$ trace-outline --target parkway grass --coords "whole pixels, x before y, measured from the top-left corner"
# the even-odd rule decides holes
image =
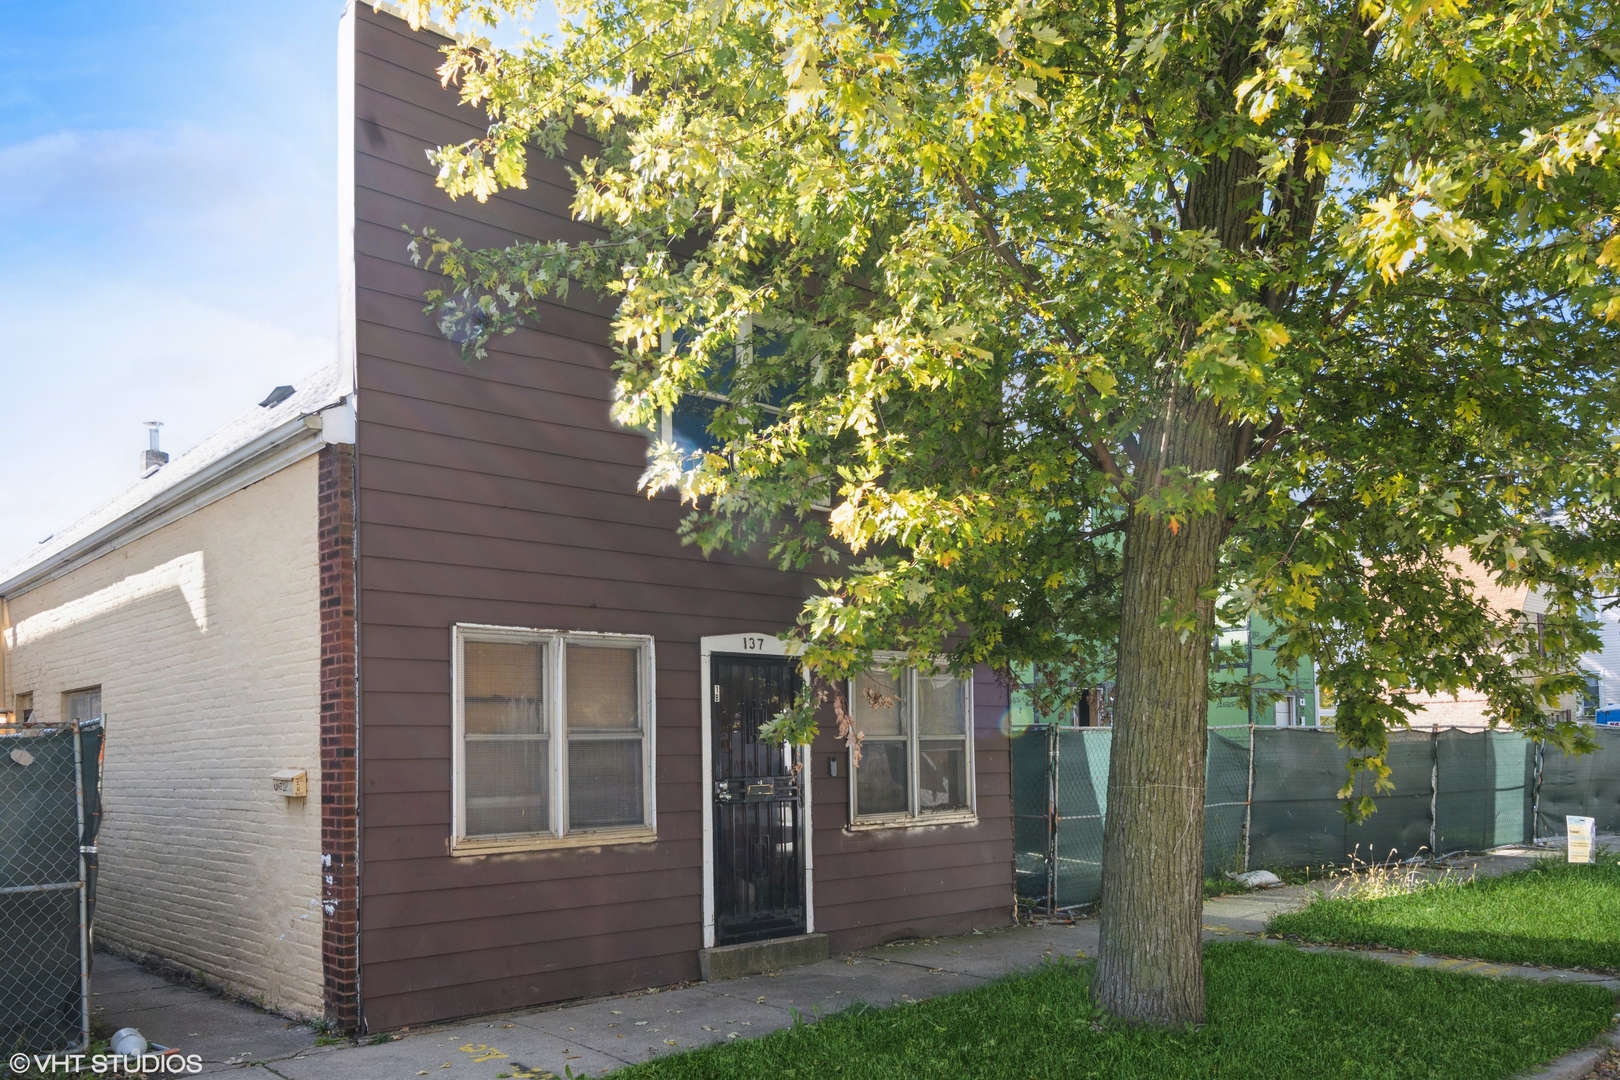
[[[1301,911],[1277,916],[1270,925],[1272,932],[1318,942],[1362,944],[1500,962],[1620,972],[1620,864],[1608,862],[1579,866],[1548,859],[1525,871],[1466,882],[1444,881],[1401,894],[1372,898],[1335,898],[1319,900]]]
[[[1395,966],[1343,955],[1305,953],[1289,947],[1225,942],[1206,947],[1208,1021],[1201,1029],[1172,1031],[1126,1027],[1101,1020],[1091,1002],[1089,964],[1049,964],[966,992],[886,1009],[857,1007],[756,1040],[687,1051],[614,1073],[615,1080],[750,1080],[759,1078],[885,1080],[900,1077],[976,1080],[1042,1080],[1222,1078],[1250,1080],[1454,1078],[1472,1080],[1505,1077],[1585,1043],[1607,1027],[1616,1005],[1613,993],[1588,985],[1543,985]]]

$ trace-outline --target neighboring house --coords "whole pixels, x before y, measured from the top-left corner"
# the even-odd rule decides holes
[[[300,381],[290,395],[255,408],[0,572],[0,698],[16,723],[51,724],[106,715],[107,726],[96,942],[122,952],[170,958],[239,993],[301,1016],[322,1013],[321,799],[277,796],[269,777],[281,769],[306,771],[312,792],[320,792],[324,647],[322,585],[337,564],[337,538],[329,532],[337,504],[333,479],[349,466],[354,428],[345,386],[330,372]]]
[[[1322,700],[1311,659],[1300,660],[1291,669],[1278,664],[1276,649],[1270,645],[1270,625],[1263,620],[1252,616],[1245,625],[1223,631],[1218,640],[1217,665],[1211,674],[1212,698],[1209,709],[1209,724],[1213,727],[1249,726],[1303,727],[1332,726],[1333,700]]]
[[[1207,710],[1210,727],[1259,725],[1289,727],[1332,726],[1332,699],[1324,700],[1316,683],[1314,665],[1306,659],[1289,671],[1278,667],[1275,649],[1269,646],[1267,625],[1260,619],[1251,619],[1247,625],[1222,631],[1217,642],[1218,653],[1210,674],[1212,699]],[[1106,726],[1111,723],[1111,683],[1086,691],[1071,708],[1050,712],[1039,711],[1029,688],[1038,673],[1028,664],[1016,672],[1017,679],[1010,695],[1009,730],[1016,732],[1038,722],[1070,727]]]
[[[1,575],[8,612],[6,694],[30,695],[33,722],[104,707],[108,729],[99,934],[120,949],[158,954],[276,1008],[374,1030],[699,978],[709,960],[745,966],[765,956],[707,951],[791,939],[801,954],[1009,924],[1014,900],[1005,692],[987,675],[964,681],[933,672],[871,672],[845,689],[865,741],[858,769],[828,720],[809,751],[789,755],[754,734],[793,695],[800,672],[780,643],[814,581],[754,557],[703,554],[678,540],[679,503],[638,492],[648,438],[611,423],[610,306],[578,293],[468,365],[423,312],[423,293],[441,282],[410,263],[402,223],[483,244],[590,236],[569,214],[572,185],[563,163],[534,156],[525,189],[454,204],[437,189],[425,150],[482,134],[485,121],[438,81],[439,40],[363,3],[351,4],[340,29],[343,340],[338,374],[232,426]],[[191,487],[251,453],[281,454],[205,491]],[[277,794],[275,773],[302,769],[307,797]],[[303,440],[273,451],[258,423]]]
[[[1319,684],[1312,660],[1300,660],[1290,671],[1279,667],[1275,649],[1269,646],[1270,626],[1255,616],[1246,625],[1225,630],[1219,636],[1211,678],[1210,726],[1332,727],[1336,708],[1331,692]],[[1582,669],[1588,674],[1586,693],[1567,697],[1554,711],[1589,720],[1597,707],[1620,704],[1620,609],[1598,612],[1602,649],[1582,657]],[[1412,695],[1420,708],[1409,720],[1413,728],[1450,727],[1482,730],[1489,726],[1488,702],[1483,691],[1465,689],[1454,694]],[[1108,722],[1107,690],[1089,692],[1078,707],[1057,715],[1037,714],[1030,692],[1015,685],[1010,699],[1009,728],[1015,732],[1037,722],[1083,727]],[[1547,611],[1546,599],[1527,586],[1504,588],[1483,568],[1465,559],[1457,560],[1479,595],[1498,613],[1518,613],[1535,625]],[[1019,673],[1023,684],[1031,683],[1035,672],[1027,667]]]
[[[1414,694],[1413,699],[1421,708],[1409,718],[1411,727],[1428,729],[1433,726],[1484,730],[1490,727],[1489,703],[1484,692],[1473,689],[1463,689],[1454,694]],[[1488,570],[1469,559],[1460,552],[1453,557],[1480,597],[1498,614],[1517,614],[1538,627],[1547,610],[1546,599],[1529,586],[1504,587],[1494,579]],[[1574,718],[1582,712],[1579,695],[1571,695],[1550,711]]]
[[[1595,616],[1600,625],[1599,634],[1602,644],[1598,651],[1583,656],[1582,665],[1588,676],[1583,712],[1593,712],[1599,708],[1612,708],[1620,706],[1620,608],[1597,612]]]

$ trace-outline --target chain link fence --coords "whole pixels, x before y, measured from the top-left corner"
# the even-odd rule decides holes
[[[1351,754],[1329,729],[1248,727],[1209,729],[1205,820],[1205,873],[1326,864],[1485,849],[1563,835],[1565,814],[1595,816],[1599,832],[1620,832],[1620,728],[1593,728],[1600,749],[1590,755],[1568,756],[1511,732],[1441,729],[1392,732],[1386,758],[1396,790],[1376,797],[1377,811],[1361,824],[1346,820],[1339,795]],[[1100,896],[1107,776],[1112,733],[1110,728],[1073,729],[1049,725],[1032,727],[1014,737],[1012,751],[1017,891],[1022,899],[1048,911],[1095,903]]]
[[[102,726],[97,722],[58,728],[0,728],[0,1047],[7,1052],[45,1053],[87,1048],[89,1035],[88,987],[95,864],[94,841],[100,818],[99,785]]]

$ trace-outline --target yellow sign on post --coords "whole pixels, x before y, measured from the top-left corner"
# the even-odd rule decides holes
[[[1580,816],[1566,816],[1567,832],[1567,862],[1572,863],[1591,863],[1595,829],[1595,818]]]

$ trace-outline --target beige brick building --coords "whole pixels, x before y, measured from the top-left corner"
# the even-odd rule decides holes
[[[5,632],[0,697],[13,722],[49,724],[104,715],[107,730],[96,940],[99,947],[178,963],[223,989],[293,1015],[323,1014],[320,736],[322,684],[320,490],[323,457],[345,452],[354,427],[334,374],[312,377],[282,401],[255,409],[0,573],[0,628]],[[290,799],[272,790],[272,773],[288,769],[306,772],[308,795]]]
[[[1423,705],[1422,709],[1411,717],[1411,727],[1427,729],[1432,726],[1484,730],[1490,726],[1489,703],[1483,691],[1468,689],[1454,694],[1414,695],[1413,699]],[[1547,611],[1546,599],[1528,586],[1508,588],[1498,583],[1485,568],[1478,565],[1459,552],[1456,556],[1458,564],[1471,582],[1476,593],[1498,614],[1522,613],[1527,618],[1534,619]],[[1560,703],[1563,709],[1577,710],[1580,703],[1573,697]]]

